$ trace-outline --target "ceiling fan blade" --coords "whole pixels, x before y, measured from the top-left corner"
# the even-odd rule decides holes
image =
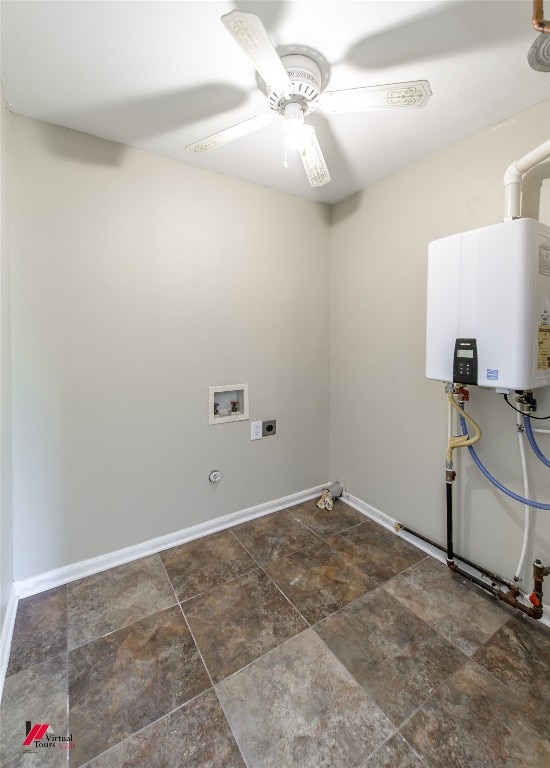
[[[317,104],[322,111],[329,114],[404,107],[421,108],[425,106],[432,94],[428,80],[420,80],[348,89],[322,93]]]
[[[318,187],[330,182],[331,178],[324,158],[313,126],[307,126],[310,130],[308,131],[306,140],[300,149],[300,154],[309,182],[312,187]]]
[[[192,153],[202,153],[216,148],[248,134],[269,124],[274,116],[270,114],[261,114],[256,116],[204,138],[196,142],[186,146],[186,151]]]
[[[289,94],[292,86],[287,73],[270,39],[260,18],[254,14],[235,10],[221,17],[223,23],[243,51],[250,59],[269,89],[281,94]]]

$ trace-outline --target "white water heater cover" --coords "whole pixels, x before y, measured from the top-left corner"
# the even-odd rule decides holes
[[[550,227],[527,218],[513,220],[451,236],[430,243],[428,265],[426,356],[426,378],[452,382],[454,349],[457,338],[471,338],[477,341],[478,369],[477,385],[491,388],[528,390],[550,385]]]

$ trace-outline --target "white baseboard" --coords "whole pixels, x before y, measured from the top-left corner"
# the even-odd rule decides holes
[[[392,518],[358,498],[348,493],[344,492],[341,498],[346,503],[369,518],[395,533],[416,547],[442,562],[446,562],[445,553],[406,531],[396,531],[395,525],[398,521]]]
[[[327,486],[325,484],[242,510],[169,534],[109,553],[65,566],[30,578],[15,582],[15,591],[18,599],[33,595],[155,553],[233,526],[309,500],[316,497]]]
[[[14,584],[12,584],[5,613],[0,640],[0,703],[2,697],[3,687],[8,665],[10,653],[18,601]]]

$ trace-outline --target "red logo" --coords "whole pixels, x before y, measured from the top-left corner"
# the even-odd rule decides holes
[[[26,721],[26,737],[23,743],[23,746],[30,746],[33,741],[40,741],[43,737],[46,732],[49,728],[49,724],[39,724],[31,725],[31,721]]]

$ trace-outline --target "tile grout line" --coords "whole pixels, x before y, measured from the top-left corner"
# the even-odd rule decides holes
[[[292,508],[289,508],[288,510],[292,517],[296,520],[301,523],[316,536],[321,540],[323,540],[320,534],[312,529],[309,525],[298,517],[292,512]],[[295,505],[298,506],[302,506],[300,505]]]
[[[429,620],[421,615],[414,609],[407,604],[407,596],[400,594],[394,594],[387,589],[386,590],[391,596],[431,627],[439,635],[458,650],[462,652],[469,660],[507,624],[513,619],[518,620],[523,616],[519,611],[515,611],[510,615],[487,637],[479,642],[478,646],[470,653],[468,653],[460,647],[455,639],[445,636],[442,631]],[[381,585],[385,588],[387,583],[398,577],[422,563],[435,560],[431,555],[427,554],[426,557],[418,561],[386,581]],[[471,594],[484,596],[486,594],[476,587]],[[506,606],[500,606],[500,602],[495,602],[496,605],[506,611]],[[461,582],[468,588],[468,592],[470,592],[469,587],[465,579]]]
[[[179,710],[191,704],[210,691],[214,691],[214,688],[209,688],[197,694],[187,701],[183,703],[132,733],[128,735],[123,739],[97,755],[94,756],[84,762],[74,768],[85,768],[93,763],[98,758],[108,754],[121,745],[150,728]]]
[[[198,643],[192,630],[184,611],[182,603],[180,603],[179,606],[189,630],[195,646],[210,680],[212,685],[212,688],[221,707],[231,733],[234,738],[244,763],[249,768],[249,765],[245,758],[238,740],[237,736],[234,732],[224,707],[218,695],[217,688],[219,684],[235,675],[248,667],[255,662],[262,658],[270,652],[281,646],[286,640],[282,643],[274,648],[267,651],[263,654],[224,678],[215,683],[201,651]],[[258,567],[254,568],[227,581],[209,588],[210,589],[214,589],[239,578],[249,573],[259,570],[265,573],[262,567],[258,565]],[[307,626],[297,634],[299,634],[309,628],[309,624],[308,626]],[[201,594],[203,594],[209,590],[204,590]],[[288,600],[283,592],[282,595]],[[288,601],[293,608],[295,607]],[[194,599],[193,597],[188,599]],[[249,553],[251,557],[253,556]],[[292,638],[287,638],[288,640]],[[295,637],[296,635],[291,636]],[[242,545],[245,549],[244,545]],[[267,574],[265,574],[268,578]],[[275,585],[278,589],[277,585]]]
[[[135,620],[116,628],[90,640],[86,641],[79,645],[69,649],[68,652],[71,653],[93,643],[108,637],[118,632],[129,628],[143,620],[152,618],[155,615],[172,609],[179,605],[178,601],[177,601],[171,605],[136,619]]]
[[[266,574],[283,594],[291,604],[308,624],[311,628],[315,628],[320,623],[337,614],[364,597],[366,595],[383,585],[385,582],[381,582],[377,584],[371,589],[367,590],[351,601],[318,620],[314,622],[310,622],[305,619],[299,610],[286,595],[270,575],[266,571]],[[374,580],[376,578],[364,573],[359,567],[355,565],[345,558],[343,554],[334,548],[327,542],[323,542],[334,554],[341,556],[343,561],[349,566],[355,568],[363,574]],[[297,550],[297,551],[286,556],[274,562],[278,562],[303,550]],[[267,563],[266,566],[267,567],[272,563]],[[265,567],[261,569],[265,571]]]
[[[379,587],[384,584],[402,573],[403,573],[429,557],[431,556],[427,554],[418,560],[394,574],[386,579],[379,579],[379,577],[374,576],[362,570],[361,567],[352,562],[346,555],[347,554],[339,550],[330,543],[325,541],[326,544],[344,559],[347,564],[359,569],[369,578],[380,581]],[[344,533],[351,531],[364,525],[366,521],[365,521],[337,533],[330,535],[339,536]],[[368,521],[374,523],[382,528],[376,521]]]
[[[285,509],[294,520],[302,525],[317,538],[321,541],[323,541],[322,536],[317,532],[307,525],[308,524],[291,512],[292,508]]]
[[[364,593],[345,605],[335,611],[313,623],[308,622],[298,609],[265,570],[261,565],[258,570],[262,570],[269,579],[286,600],[305,622],[307,626],[294,635],[286,639],[279,645],[268,650],[242,667],[223,678],[214,684],[214,688],[250,666],[286,643],[309,629],[315,630],[318,626],[349,607],[363,598],[368,593],[383,586],[383,583]],[[322,637],[316,632],[317,637],[323,642],[331,653],[333,653]]]
[[[481,668],[484,673],[490,676],[497,685],[504,686],[504,682],[494,676],[492,672],[477,661],[473,656],[489,641],[486,641],[470,656],[461,651],[465,657],[465,661],[461,665],[442,680],[423,697],[413,711],[397,726],[396,731],[417,756],[420,758],[425,765],[430,766],[427,762],[428,757],[414,747],[405,737],[401,730],[416,716],[441,688],[447,684],[469,666],[473,664]],[[441,638],[456,648],[448,639],[440,635]],[[374,751],[378,751],[389,739],[387,739]],[[439,634],[437,630],[429,624],[425,622],[431,629]],[[492,637],[508,622],[506,622],[500,628],[493,633]],[[375,753],[370,753],[369,760]]]
[[[185,613],[181,604],[178,604],[186,625],[189,631],[195,647],[208,676],[212,689],[214,686],[214,682],[211,675],[210,671],[205,661],[202,653],[200,649],[197,641],[185,614]]]
[[[217,687],[220,683],[236,674],[252,664],[260,658],[266,655],[268,651],[261,656],[253,660],[243,667],[237,670],[230,675],[215,683],[214,682],[209,669],[205,661],[197,641],[195,637],[185,613],[183,606],[183,602],[179,602],[180,609],[190,632],[197,651],[206,670],[212,685],[212,689],[220,706],[236,745],[240,755],[246,768],[251,768],[245,757],[243,750],[235,732],[234,731],[224,706],[218,694]],[[233,578],[212,586],[200,593],[188,599],[190,600],[196,598],[212,589],[217,588],[235,580],[243,576],[258,570],[262,571],[272,583],[274,583],[265,572],[257,560],[247,548],[240,540],[230,527],[228,530],[253,560],[257,566],[238,575]],[[294,607],[283,592],[281,593],[294,609]],[[166,572],[169,579],[167,571]],[[302,615],[298,612],[300,616]]]
[[[66,660],[65,662],[66,664],[67,681],[66,686],[66,707],[67,729],[67,736],[71,735],[70,722],[70,674],[69,655],[69,651],[68,646],[65,654]],[[67,766],[71,765],[70,764],[70,754],[71,750],[67,748],[66,755]]]
[[[256,558],[239,538],[232,528],[229,528],[228,531],[235,539],[239,544],[255,562],[260,569],[261,565],[257,558]]]
[[[181,603],[180,602],[179,606],[196,648],[211,683],[211,688],[216,698],[226,720],[230,732],[234,739],[242,759],[246,767],[249,768],[247,761],[245,759],[244,754],[234,732],[229,719],[217,692],[216,687],[209,669],[206,663],[197,641],[186,616]]]
[[[290,605],[299,615],[306,623],[308,627],[310,626],[309,622],[305,618],[298,609],[265,570],[265,566],[269,565],[269,563],[262,565],[258,563],[258,567],[266,576],[269,580],[277,589],[281,593],[285,599]],[[246,547],[230,529],[230,531],[235,537],[251,557],[257,562],[258,562]],[[290,555],[286,555],[283,557],[279,558],[279,560],[273,562],[278,562],[284,559]],[[302,550],[296,550],[297,552]]]
[[[181,603],[177,595],[173,584],[168,573],[165,565],[163,560],[162,559],[159,554],[162,566],[175,598],[176,602],[180,607],[181,609]]]
[[[420,703],[398,726],[393,721],[376,700],[364,687],[361,683],[347,666],[336,654],[317,630],[320,625],[330,620],[335,616],[344,611],[354,604],[366,596],[362,595],[310,627],[315,630],[318,637],[324,643],[328,650],[348,672],[365,694],[381,711],[393,727],[395,729],[368,755],[367,762],[393,737],[398,734],[424,763],[423,755],[418,755],[416,750],[409,743],[400,731],[418,711],[420,711],[433,694],[436,691],[452,677],[460,671],[470,662],[470,658],[463,654],[466,660],[461,666],[450,674],[435,687],[425,694]],[[381,583],[367,594],[383,587],[385,583]],[[436,631],[430,625],[426,624],[429,629]],[[449,641],[445,641],[450,645]]]
[[[265,658],[265,657],[283,647],[285,644],[298,637],[312,628],[313,627],[307,626],[294,635],[285,639],[285,640],[278,645],[266,651],[260,656],[248,662],[242,667],[231,673],[214,684],[214,689],[222,685],[227,681],[239,674],[250,667],[257,662]]]
[[[262,571],[270,581],[283,596],[290,605],[298,614],[306,624],[308,626],[305,628],[309,628],[312,626],[308,620],[303,616],[301,612],[279,586],[270,575],[266,572],[264,568],[261,568]]]
[[[122,629],[132,626],[142,620],[163,612],[170,610],[178,606],[183,616],[185,623],[189,630],[195,647],[211,683],[211,687],[204,690],[190,699],[152,721],[136,731],[130,734],[123,739],[97,755],[95,755],[84,763],[79,764],[74,768],[83,768],[91,763],[99,757],[116,748],[121,744],[135,736],[179,709],[189,704],[200,696],[213,689],[213,682],[196,642],[176,595],[176,594],[161,557],[162,566],[174,595],[176,602],[172,605],[149,614],[126,625],[103,635],[79,646],[71,650],[76,650],[90,643],[104,638]],[[69,733],[70,731],[70,712],[69,691],[67,697],[67,702],[69,722]],[[67,650],[67,668],[68,666],[68,660],[69,650]],[[67,677],[69,688],[69,673]],[[66,753],[69,757],[70,750]]]
[[[188,629],[200,659],[211,683],[211,687],[214,688],[214,683],[201,651],[186,616],[181,603],[179,600],[174,587],[169,576],[165,565],[161,558],[162,565],[166,574],[166,576],[170,584],[185,623]]]
[[[219,696],[216,686],[214,686],[213,690],[220,707],[225,718],[227,722],[230,732],[234,739],[244,764],[246,768],[254,768],[248,762],[246,758],[236,733],[234,731],[232,725],[222,701]]]
[[[68,647],[69,653],[79,649],[91,643],[106,637],[120,630],[128,628],[142,620],[149,618],[157,614],[175,607],[179,603],[172,584],[169,578],[161,558],[161,563],[165,572],[170,587],[174,593],[175,598],[175,602],[163,608],[160,608],[137,618],[112,630],[108,631],[103,634],[81,643],[73,647]],[[152,555],[147,555],[146,558],[153,557],[160,553],[155,553]],[[117,567],[123,567],[127,564],[122,564],[122,566],[114,566]],[[68,586],[75,582],[70,582],[66,585]],[[139,560],[135,561],[131,561],[132,563],[139,562]],[[101,572],[106,573],[107,571]]]
[[[262,564],[256,559],[230,527],[230,532],[234,535],[237,540],[254,560],[259,563],[259,567],[263,571],[310,628],[314,628],[320,624],[361,599],[367,594],[382,586],[388,581],[403,572],[417,564],[413,563],[409,566],[396,574],[385,580],[379,580],[375,577],[365,573],[367,577],[381,582],[371,589],[366,591],[350,602],[328,615],[323,617],[316,622],[311,623],[304,617],[300,611],[269,574],[265,569],[275,562],[279,562],[305,549],[313,544],[306,545],[306,546],[289,553],[275,560]],[[319,539],[319,543],[326,546],[337,555],[341,557],[346,564],[364,573],[359,567],[346,558],[345,554],[341,552],[324,539],[318,533],[314,531],[304,522],[291,513],[292,508],[288,508],[288,511],[296,521],[303,525]],[[336,536],[364,525],[365,521],[361,521],[339,531],[327,535]],[[415,562],[419,562],[425,559],[425,557]]]
[[[493,639],[496,634],[509,624],[514,621],[528,621],[527,617],[520,611],[512,608],[514,612],[509,616],[507,620],[502,623],[490,636],[483,641],[480,645],[472,654],[469,658],[472,658]],[[497,605],[501,605],[498,602]]]
[[[467,662],[450,674],[426,695],[418,705],[403,721],[397,728],[396,732],[400,735],[403,740],[413,751],[429,768],[428,757],[416,749],[405,737],[402,732],[402,729],[406,727],[409,722],[419,713],[430,699],[433,698],[434,694],[452,678],[465,668],[471,660],[467,657]]]
[[[303,550],[310,546],[314,546],[315,542],[307,544],[284,554],[279,557],[262,562],[256,557],[252,553],[238,537],[236,533],[232,529],[228,529],[235,537],[239,543],[258,564],[260,568],[264,568],[266,566],[284,559]],[[308,532],[314,535],[323,543],[323,541],[317,534],[295,518],[293,518],[296,522],[300,522],[306,528]]]
[[[256,571],[261,570],[261,566],[257,565],[224,581],[212,585],[192,596],[187,598],[178,599],[178,603],[181,605],[197,599],[203,596],[212,590],[220,588]]]

